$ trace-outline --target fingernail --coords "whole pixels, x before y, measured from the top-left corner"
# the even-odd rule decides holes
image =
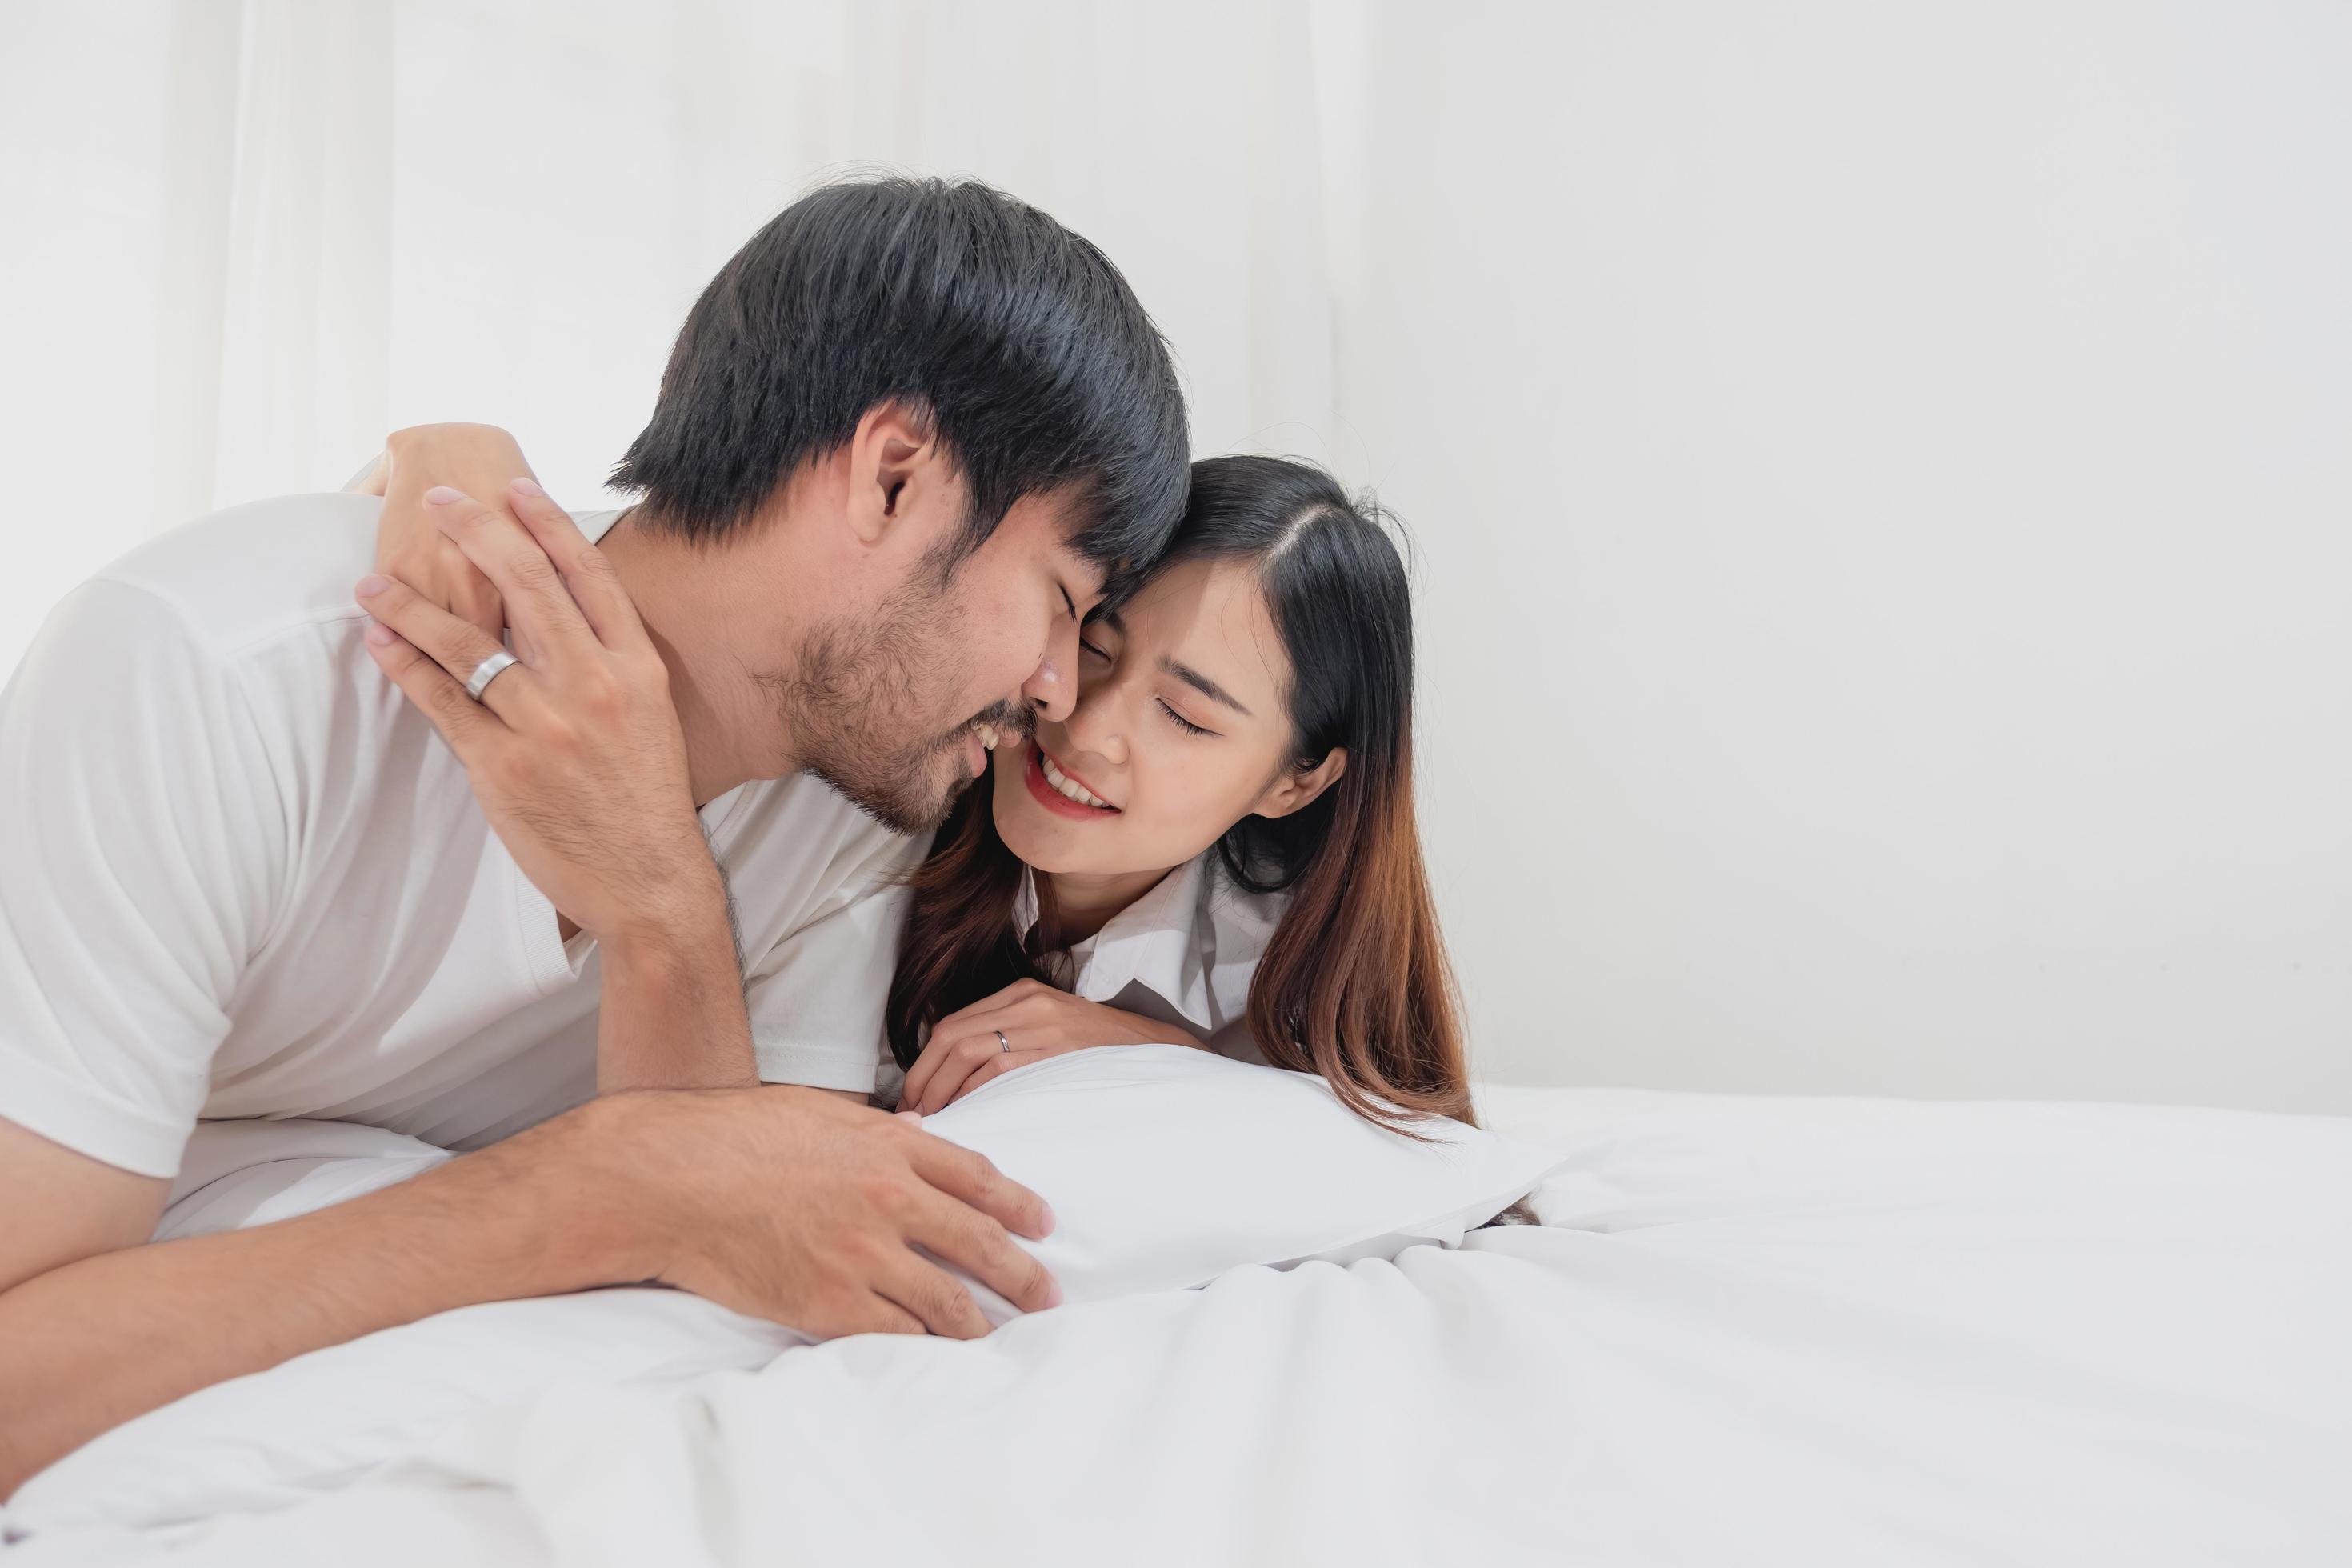
[[[427,489],[423,498],[427,503],[436,505],[449,505],[466,499],[461,491],[448,486],[436,486]]]
[[[1050,1308],[1061,1305],[1064,1299],[1064,1292],[1057,1279],[1050,1283],[1045,1307]]]
[[[362,578],[356,585],[356,593],[362,597],[372,596],[381,593],[391,586],[391,580],[385,576],[372,574]]]
[[[1051,1234],[1056,1226],[1055,1216],[1049,1205],[1040,1200],[1040,1209],[1041,1237]]]
[[[918,1112],[909,1110],[903,1110],[895,1113],[901,1119],[919,1126],[923,1117]]]
[[[364,635],[366,642],[378,647],[389,646],[395,639],[395,635],[391,628],[381,623],[371,623]]]
[[[517,494],[529,498],[537,498],[543,494],[541,488],[533,480],[527,477],[520,477],[510,481],[510,489]]]

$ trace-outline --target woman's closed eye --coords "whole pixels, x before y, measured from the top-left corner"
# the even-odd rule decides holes
[[[1154,701],[1161,712],[1173,723],[1192,736],[1215,736],[1221,733],[1193,721],[1164,698],[1155,697]],[[1081,662],[1089,658],[1109,664],[1116,662],[1111,652],[1098,642],[1082,635],[1078,640]]]
[[[1163,699],[1155,698],[1155,701],[1167,717],[1187,732],[1195,735],[1214,735],[1220,733],[1195,723],[1185,717]]]

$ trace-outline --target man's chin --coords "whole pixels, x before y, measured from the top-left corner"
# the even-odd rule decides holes
[[[944,776],[940,757],[936,753],[889,779],[851,779],[820,765],[809,769],[849,802],[891,831],[909,836],[933,832],[944,822],[955,802],[972,781],[959,766]]]

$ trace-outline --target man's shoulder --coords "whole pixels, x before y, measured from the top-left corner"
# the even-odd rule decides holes
[[[0,697],[0,728],[44,748],[64,766],[152,769],[170,790],[276,795],[289,812],[332,802],[333,813],[305,815],[306,829],[359,821],[367,782],[397,769],[410,815],[419,808],[418,781],[437,769],[463,790],[463,772],[430,743],[431,725],[375,668],[360,634],[367,619],[350,597],[372,554],[375,500],[329,495],[281,498],[229,510],[170,531],[100,570],[65,596],[48,616]]]
[[[379,498],[333,492],[276,497],[227,509],[169,530],[103,568],[93,579],[140,590],[221,654],[231,657],[287,632],[327,623],[356,622],[362,615],[352,596],[352,585],[372,568]]]

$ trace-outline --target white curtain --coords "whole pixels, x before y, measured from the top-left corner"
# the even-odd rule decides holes
[[[11,232],[0,250],[0,395],[18,519],[5,528],[11,567],[0,579],[0,675],[63,589],[150,531],[250,497],[341,484],[390,427],[437,418],[482,418],[514,427],[558,494],[585,504],[648,411],[670,339],[697,289],[758,225],[817,179],[866,165],[979,174],[1054,212],[1118,258],[1179,349],[1203,449],[1273,447],[1328,455],[1334,425],[1313,14],[1305,3],[1128,6],[1043,1],[989,8],[898,0],[97,0],[0,11],[0,220]],[[1349,17],[1327,6],[1322,26],[1346,36]]]

